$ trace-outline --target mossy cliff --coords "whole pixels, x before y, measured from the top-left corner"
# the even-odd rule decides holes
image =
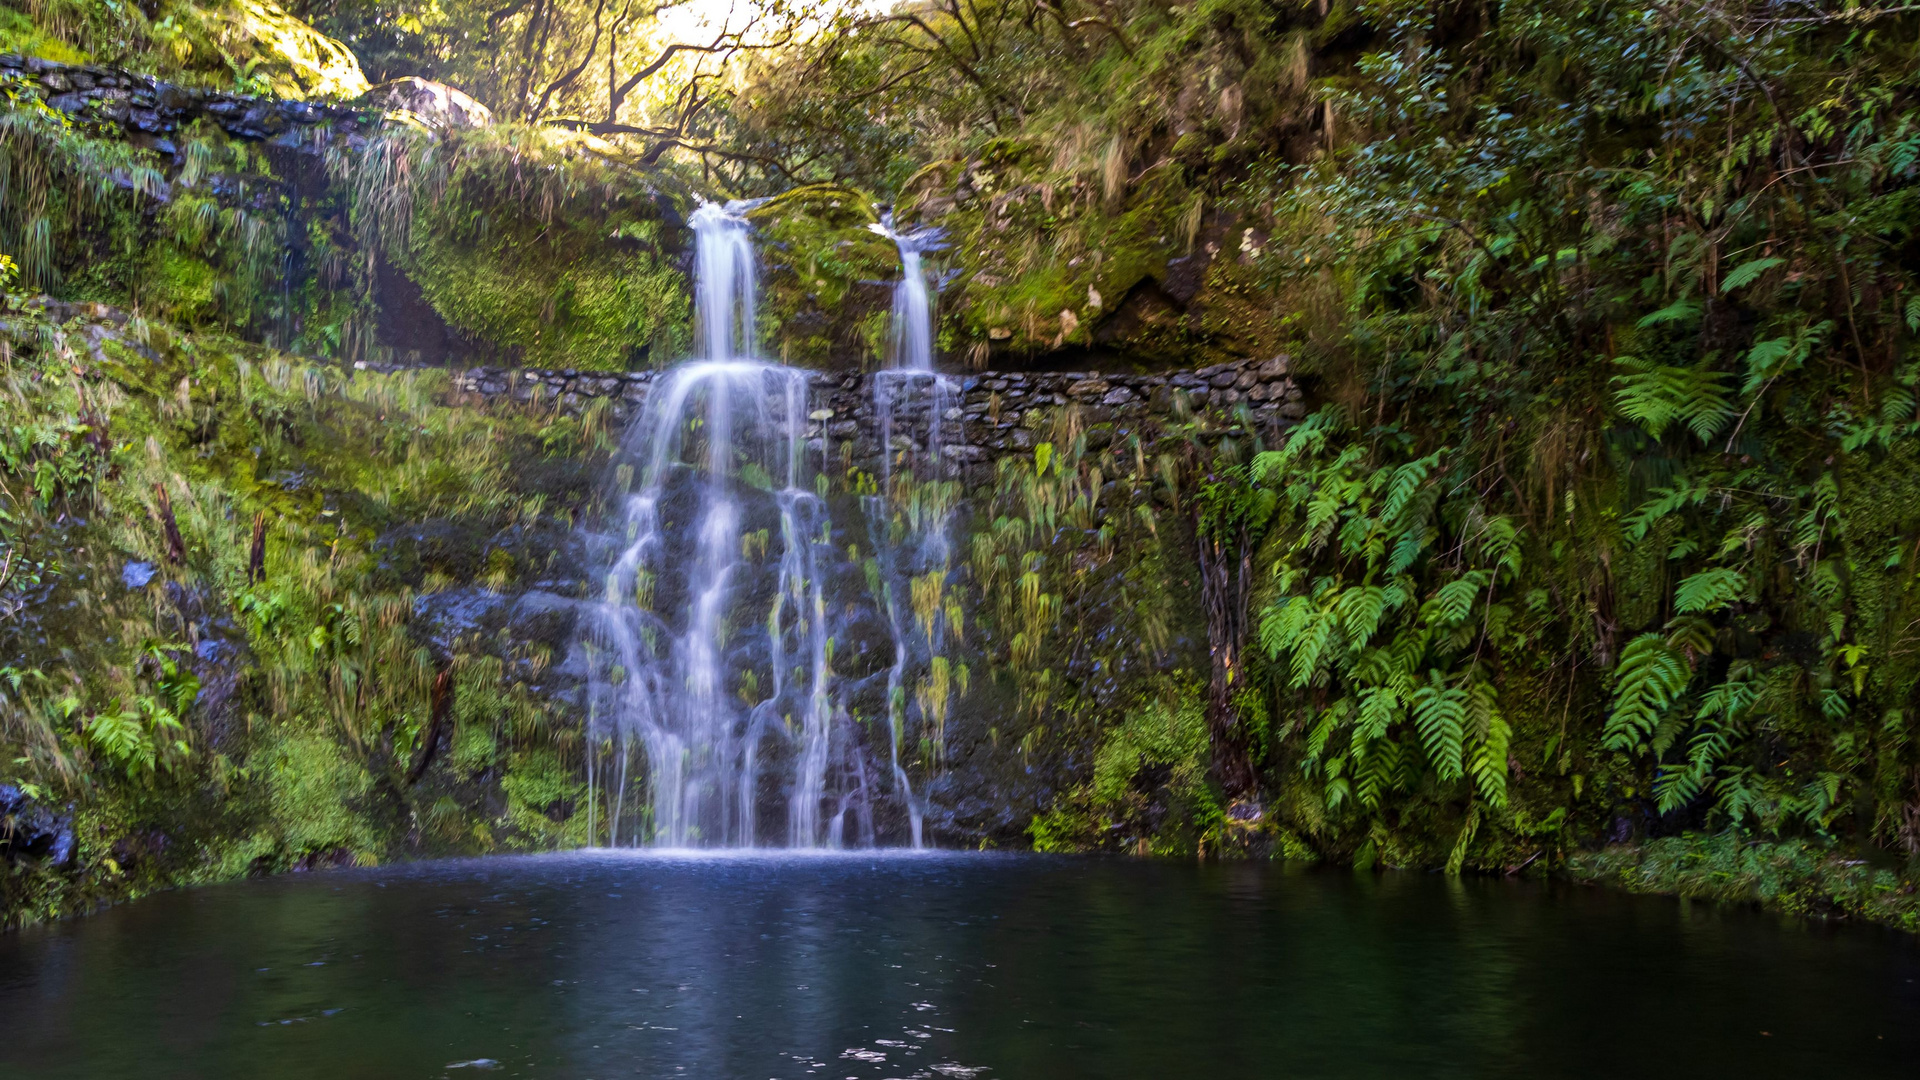
[[[37,839],[15,837],[0,885],[9,921],[69,912],[165,885],[435,851],[471,851],[565,843],[580,785],[566,758],[579,730],[541,694],[556,645],[531,610],[509,623],[480,598],[505,589],[528,593],[564,568],[571,515],[589,490],[587,471],[609,432],[595,417],[563,418],[541,408],[470,410],[449,402],[445,375],[351,373],[217,335],[183,332],[106,309],[15,301],[4,315],[8,566],[5,730],[12,797],[55,817]],[[465,598],[468,617],[429,619],[429,596]]]

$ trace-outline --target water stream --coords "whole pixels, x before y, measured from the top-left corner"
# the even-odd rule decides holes
[[[893,291],[890,366],[876,373],[872,383],[880,443],[879,491],[863,500],[895,656],[887,680],[890,769],[895,787],[909,811],[912,847],[923,846],[923,813],[901,759],[909,712],[908,681],[917,664],[924,668],[917,712],[943,726],[946,699],[951,696],[952,667],[943,650],[948,616],[940,602],[951,574],[951,528],[956,486],[944,476],[942,426],[958,398],[958,384],[934,370],[933,303],[922,256],[945,247],[938,229],[896,229],[890,214],[870,229],[896,242],[903,272]],[[916,419],[925,434],[923,443],[895,430],[912,430]],[[936,759],[944,741],[942,731],[932,736]]]
[[[755,255],[741,205],[705,204],[695,214],[698,332],[705,356],[666,373],[628,433],[614,478],[618,552],[607,569],[591,637],[590,736],[617,748],[609,760],[606,843],[650,842],[669,847],[750,846],[773,839],[759,819],[764,747],[778,747],[787,812],[783,840],[792,847],[821,844],[830,732],[835,715],[819,548],[831,544],[831,524],[807,459],[808,375],[757,358]],[[638,821],[629,822],[625,804],[636,745],[643,751],[648,797]]]
[[[893,365],[874,380],[881,444],[879,489],[861,501],[873,569],[863,589],[836,536],[818,442],[810,441],[810,376],[759,357],[756,258],[746,204],[707,204],[693,214],[699,357],[662,375],[624,441],[608,492],[610,512],[593,536],[606,558],[588,635],[589,833],[596,842],[674,847],[831,846],[877,842],[876,801],[890,797],[905,816],[905,844],[923,846],[923,812],[907,772],[908,726],[915,717],[943,723],[954,673],[945,655],[944,589],[951,567],[949,532],[956,485],[941,477],[939,423],[957,395],[953,381],[933,372],[932,308],[920,254],[938,247],[937,233],[896,233],[904,270],[896,290]],[[834,663],[836,621],[863,603],[879,608],[892,640],[885,692],[888,791],[871,782],[865,749]],[[896,425],[926,431],[925,442],[894,434]],[[784,811],[782,822],[763,821],[768,805]]]

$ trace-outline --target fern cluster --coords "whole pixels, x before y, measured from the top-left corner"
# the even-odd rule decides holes
[[[1392,796],[1461,797],[1499,809],[1506,808],[1510,728],[1501,708],[1496,652],[1514,616],[1506,591],[1522,568],[1523,530],[1471,498],[1448,497],[1454,454],[1445,448],[1398,463],[1356,441],[1337,447],[1344,432],[1336,411],[1327,409],[1297,428],[1281,449],[1256,457],[1254,475],[1282,492],[1281,550],[1271,551],[1277,587],[1260,620],[1260,641],[1279,667],[1293,714],[1284,724],[1306,734],[1297,769],[1318,781],[1327,811],[1380,814]]]

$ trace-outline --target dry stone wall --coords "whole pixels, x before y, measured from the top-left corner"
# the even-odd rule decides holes
[[[149,77],[106,67],[64,65],[34,57],[0,54],[0,74],[14,87],[38,94],[50,107],[78,119],[116,125],[124,131],[129,142],[173,157],[179,151],[173,137],[184,127],[204,117],[229,135],[317,153],[337,139],[358,146],[383,120],[382,109],[285,100],[188,89]]]
[[[934,377],[888,373],[894,415],[887,429],[895,451],[925,454],[936,420],[932,408],[938,400],[939,451],[953,464],[978,465],[1008,454],[1024,453],[1048,437],[1052,420],[1068,407],[1077,408],[1083,427],[1100,429],[1094,437],[1119,437],[1152,421],[1157,427],[1189,413],[1275,432],[1304,417],[1308,402],[1286,355],[1165,374],[1107,374],[1076,372],[987,372],[946,378],[951,391],[937,397],[930,390]],[[615,420],[628,421],[642,409],[660,372],[619,373],[478,368],[455,373],[458,390],[487,399],[545,402],[574,413],[602,400]],[[809,436],[820,450],[849,447],[858,460],[870,459],[878,450],[882,427],[875,410],[874,373],[813,372]]]

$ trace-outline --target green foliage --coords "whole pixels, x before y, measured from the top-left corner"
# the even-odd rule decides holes
[[[1281,483],[1280,547],[1267,549],[1277,584],[1260,621],[1260,642],[1281,668],[1288,691],[1313,691],[1313,698],[1283,699],[1284,731],[1300,733],[1299,769],[1330,814],[1381,815],[1395,794],[1506,806],[1510,726],[1503,713],[1489,650],[1521,643],[1500,592],[1521,571],[1524,534],[1510,519],[1488,516],[1476,501],[1447,497],[1449,451],[1439,450],[1395,464],[1380,462],[1359,445],[1340,446],[1348,433],[1337,412],[1328,409],[1296,428],[1282,448],[1257,457],[1253,474],[1259,484]]]
[[[1803,840],[1757,843],[1738,831],[1717,834],[1672,837],[1575,856],[1567,867],[1573,878],[1639,892],[1669,893],[1700,900],[1765,905],[1803,916],[1854,916],[1888,924],[1910,931],[1920,930],[1920,904],[1899,873],[1890,867],[1873,865],[1828,842]]]
[[[1615,676],[1613,707],[1606,722],[1605,745],[1611,749],[1643,749],[1668,709],[1685,690],[1693,674],[1683,655],[1671,647],[1660,633],[1638,635],[1623,651]]]
[[[1369,37],[1351,71],[1333,54],[1315,56],[1329,113],[1347,121],[1326,155],[1273,163],[1240,203],[1273,231],[1258,259],[1271,292],[1305,307],[1295,361],[1346,407],[1308,420],[1253,479],[1287,487],[1285,543],[1266,552],[1275,583],[1260,635],[1276,659],[1283,759],[1295,758],[1307,789],[1286,802],[1304,837],[1339,851],[1406,843],[1435,866],[1533,850],[1533,825],[1554,809],[1603,830],[1733,824],[1775,836],[1836,834],[1914,849],[1914,753],[1903,716],[1920,671],[1900,641],[1916,604],[1912,481],[1916,364],[1906,307],[1919,107],[1909,12],[1882,12],[1858,28],[1838,13],[1784,25],[1761,5],[1722,4],[1681,12],[1525,3],[1488,22],[1387,0],[1354,8],[1345,32]],[[1473,759],[1472,698],[1479,685],[1504,719],[1505,801],[1457,786]],[[1426,475],[1391,478],[1437,452],[1435,496],[1418,510]],[[1511,563],[1481,548],[1495,521],[1509,522]],[[1374,824],[1341,815],[1380,805]]]
[[[1630,374],[1615,376],[1617,406],[1622,415],[1642,425],[1657,440],[1670,425],[1681,424],[1704,443],[1720,433],[1734,416],[1734,409],[1725,382],[1731,374],[1716,371],[1650,364],[1625,356],[1616,358],[1614,362],[1629,369]]]
[[[1036,851],[1080,851],[1098,847],[1118,847],[1141,854],[1177,855],[1219,845],[1225,829],[1223,810],[1207,776],[1211,749],[1204,709],[1204,683],[1179,672],[1153,683],[1118,712],[1118,719],[1100,730],[1089,782],[1055,801],[1046,812],[1035,817],[1028,830]]]
[[[84,838],[75,873],[47,869],[0,878],[1,918],[42,917],[172,884],[317,863],[380,861],[407,853],[550,845],[572,835],[573,802],[563,778],[579,769],[577,737],[555,728],[525,685],[550,659],[533,643],[467,638],[430,651],[411,625],[419,593],[466,583],[510,584],[513,571],[498,560],[424,565],[404,542],[412,522],[488,537],[540,526],[540,507],[579,497],[586,489],[528,491],[528,465],[590,457],[607,449],[605,429],[535,409],[464,410],[441,404],[448,382],[439,372],[383,376],[312,366],[269,351],[109,314],[61,325],[42,307],[13,301],[7,315],[0,400],[0,546],[6,549],[1,587],[0,774],[53,802],[74,804]],[[437,672],[454,668],[454,740],[414,785],[406,780],[424,753]],[[249,567],[251,522],[257,513],[267,522],[264,565]],[[141,847],[156,829],[175,841],[163,851]],[[500,766],[514,783],[502,801]]]
[[[108,0],[40,0],[21,9],[0,9],[0,50],[67,63],[106,63],[157,74],[181,84],[283,97],[351,99],[365,92],[368,84],[352,51],[316,30],[273,0],[168,0],[146,5],[121,4]]]
[[[377,261],[384,258],[407,270],[436,312],[452,326],[532,365],[602,370],[655,366],[681,354],[690,338],[687,283],[676,261],[686,237],[668,231],[664,219],[670,206],[650,175],[604,155],[589,143],[537,130],[505,127],[432,136],[396,127],[360,150],[341,148],[330,160],[331,171],[349,192],[359,286],[374,303],[390,303],[379,291]]]

